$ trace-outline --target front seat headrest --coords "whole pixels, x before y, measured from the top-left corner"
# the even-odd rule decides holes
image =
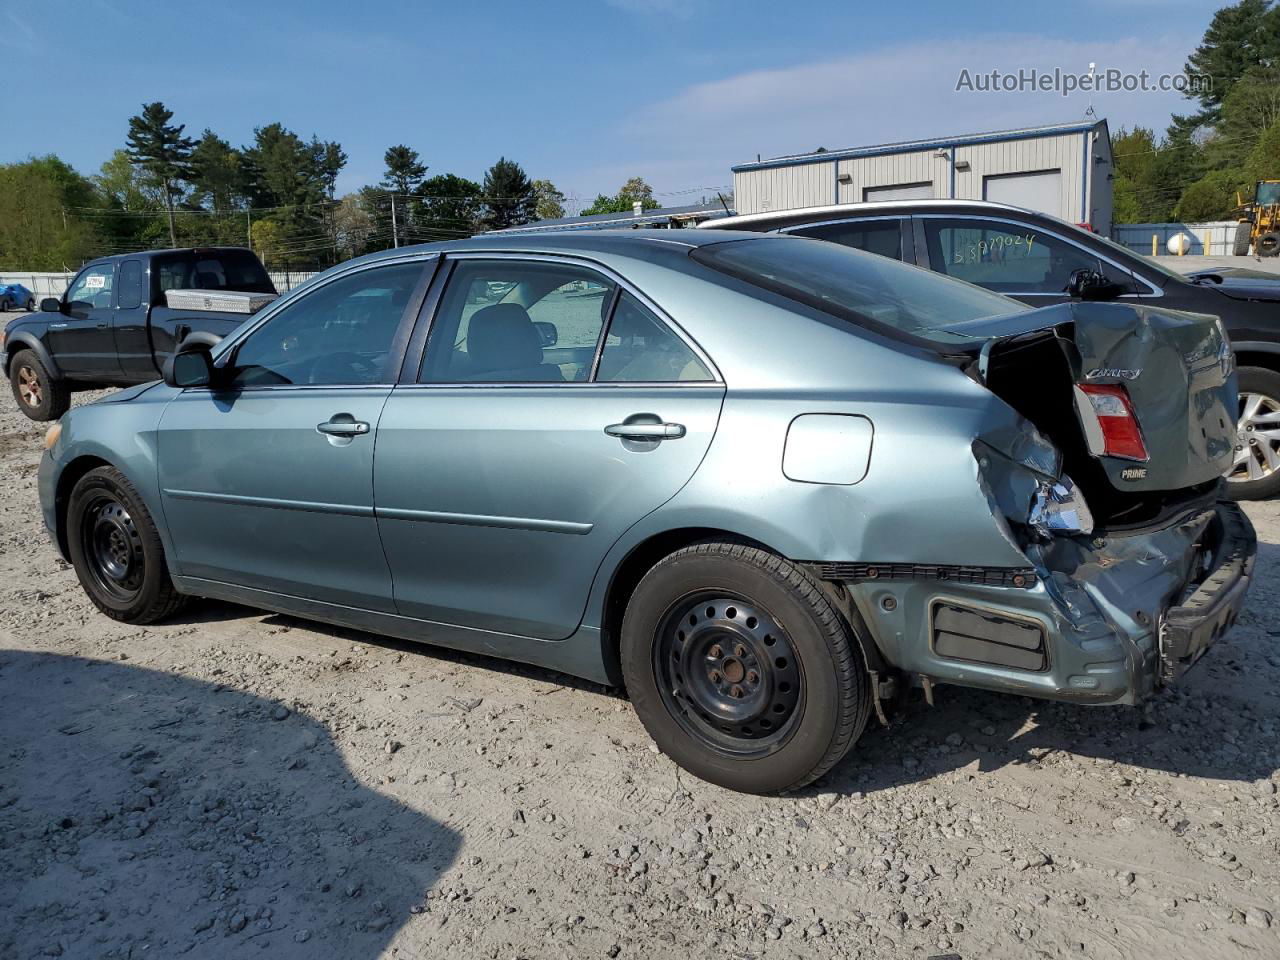
[[[479,310],[471,317],[467,333],[467,348],[473,372],[501,370],[515,370],[539,366],[544,362],[540,338],[526,310],[515,303],[499,303]]]

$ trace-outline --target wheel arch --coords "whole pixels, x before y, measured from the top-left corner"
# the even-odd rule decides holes
[[[76,457],[68,462],[59,473],[55,490],[55,510],[57,546],[63,557],[70,557],[67,524],[67,509],[71,493],[78,481],[94,468],[114,465],[99,456],[87,454]]]
[[[9,333],[6,338],[3,361],[5,377],[9,375],[11,362],[14,356],[23,350],[31,350],[37,357],[51,376],[58,379],[62,379],[62,372],[41,340],[30,331],[21,329]]]
[[[886,670],[886,665],[873,634],[850,599],[833,585],[817,578],[809,565],[786,558],[786,554],[767,543],[731,530],[715,527],[679,527],[655,533],[633,546],[613,570],[606,589],[601,619],[601,648],[606,672],[614,686],[623,686],[620,658],[621,624],[630,598],[643,576],[666,556],[699,542],[722,541],[744,544],[787,559],[810,576],[841,619],[860,652],[864,666],[869,670]]]
[[[1280,344],[1274,344],[1258,342],[1247,342],[1234,345],[1235,362],[1237,367],[1257,367],[1280,373]]]

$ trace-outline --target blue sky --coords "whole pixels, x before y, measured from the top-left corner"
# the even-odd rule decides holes
[[[1047,93],[987,94],[955,92],[958,71],[1110,67],[1177,73],[1220,3],[1167,0],[876,3],[727,0],[579,0],[435,2],[245,0],[0,0],[0,115],[6,120],[0,162],[53,151],[89,174],[123,142],[129,117],[144,101],[163,100],[194,135],[208,126],[237,145],[251,140],[253,128],[277,120],[299,133],[340,141],[351,158],[339,186],[343,192],[380,178],[385,147],[403,141],[418,150],[433,172],[477,177],[504,154],[576,198],[614,191],[628,176],[643,175],[669,204],[696,200],[699,192],[732,184],[730,165],[763,156],[1081,119],[1090,97]],[[1141,123],[1163,129],[1171,112],[1190,106],[1176,93],[1095,94],[1093,108],[1115,128]]]

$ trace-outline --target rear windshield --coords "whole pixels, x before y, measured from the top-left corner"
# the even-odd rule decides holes
[[[269,276],[256,256],[248,251],[220,250],[208,250],[156,257],[152,266],[159,293],[177,289],[223,290],[273,294],[277,292]]]
[[[1023,303],[918,267],[832,243],[793,237],[763,237],[701,246],[690,253],[693,258],[704,265],[848,321],[900,339],[906,339],[936,348],[974,342],[972,338],[945,328],[983,318],[1015,314],[1029,309]]]

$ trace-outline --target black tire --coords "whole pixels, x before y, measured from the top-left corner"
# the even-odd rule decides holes
[[[1233,254],[1236,256],[1247,256],[1248,254],[1252,239],[1252,224],[1247,222],[1242,222],[1237,227],[1233,247]]]
[[[19,408],[27,417],[35,421],[57,420],[70,407],[70,391],[66,382],[54,379],[36,354],[30,350],[21,350],[11,359],[9,370],[12,393]]]
[[[7,295],[0,299],[0,312],[7,312],[10,310],[11,302],[9,296]]]
[[[169,575],[162,544],[153,521],[141,498],[126,478],[114,467],[104,466],[89,471],[75,484],[68,503],[66,525],[69,553],[81,585],[95,606],[110,618],[132,624],[149,624],[173,615],[187,599],[177,592]]]
[[[36,312],[36,303],[34,298],[29,298],[25,306],[26,312]]]
[[[656,564],[638,584],[626,607],[621,634],[622,672],[636,713],[660,749],[682,767],[702,779],[739,792],[769,794],[798,789],[816,780],[839,762],[864,730],[871,705],[869,680],[853,635],[812,579],[785,559],[746,544],[706,541],[675,552]]]
[[[1280,255],[1280,233],[1274,232],[1269,232],[1258,237],[1256,244],[1256,254],[1261,257],[1272,257]]]
[[[1280,411],[1280,373],[1267,368],[1243,366],[1238,369],[1239,391],[1242,399],[1240,412],[1243,416],[1246,396],[1263,397],[1266,411]],[[1225,494],[1228,499],[1242,501],[1267,499],[1280,494],[1280,468],[1258,479],[1231,479],[1236,471],[1247,477],[1247,472],[1234,466],[1225,486]],[[1242,420],[1238,425],[1238,452],[1242,451],[1246,444],[1253,446],[1272,442],[1268,438],[1251,436],[1255,431],[1248,429],[1248,424]],[[1260,470],[1265,460],[1259,451],[1254,453]],[[1273,444],[1272,449],[1280,450],[1280,444]]]

